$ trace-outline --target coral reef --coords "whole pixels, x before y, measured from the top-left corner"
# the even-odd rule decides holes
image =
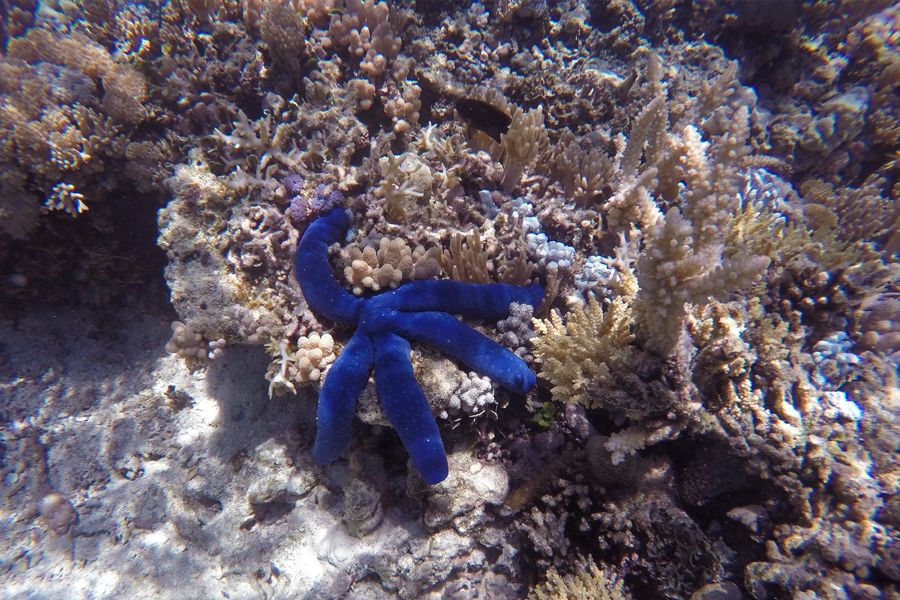
[[[62,2],[0,1],[0,385],[3,420],[3,591],[14,597],[183,597],[618,598],[889,599],[898,596],[900,305],[898,148],[900,123],[897,5],[891,2],[587,1],[400,2],[384,0],[76,0]]]

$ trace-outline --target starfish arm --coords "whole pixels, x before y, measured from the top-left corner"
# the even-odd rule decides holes
[[[433,345],[441,351],[485,376],[489,377],[503,387],[518,393],[526,393],[536,385],[536,377],[527,364],[509,350],[448,314],[437,312],[423,312],[421,313],[395,313],[393,327],[399,335]]]
[[[416,468],[426,483],[435,484],[445,479],[448,474],[448,463],[438,428],[427,401],[414,376],[410,359],[410,347],[408,341],[389,332],[375,336],[375,374],[376,386],[383,410],[399,435]]]
[[[459,314],[469,317],[495,320],[507,317],[509,304],[513,302],[529,304],[533,306],[540,304],[543,294],[543,289],[540,285],[520,286],[496,283],[490,284],[473,284],[447,280],[427,280],[408,283],[395,290],[371,299],[386,303],[382,306],[404,311],[416,312],[423,311],[436,311]]]
[[[315,460],[321,464],[330,463],[342,454],[348,443],[357,400],[367,383],[374,359],[372,342],[368,336],[358,333],[352,336],[337,359],[331,367],[320,390],[317,413],[317,433],[312,453]]]
[[[295,258],[295,275],[309,306],[312,310],[328,319],[345,324],[355,324],[364,301],[354,296],[342,288],[335,279],[328,258],[328,249],[330,245],[340,240],[349,226],[349,218],[342,208],[334,208],[324,216],[317,219],[308,226],[299,243]]]

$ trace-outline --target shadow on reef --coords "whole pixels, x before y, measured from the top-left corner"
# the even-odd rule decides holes
[[[162,312],[174,319],[175,315],[168,301],[169,291],[162,274],[166,261],[165,253],[157,246],[156,212],[158,205],[156,197],[136,193],[129,195],[124,194],[118,202],[103,203],[74,219],[62,213],[50,214],[41,219],[39,230],[28,240],[0,245],[0,275],[3,281],[3,292],[0,296],[0,311],[14,314],[35,304],[76,306],[81,305],[103,308],[127,307],[132,311],[141,309],[155,313]]]

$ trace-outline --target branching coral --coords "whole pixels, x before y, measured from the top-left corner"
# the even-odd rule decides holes
[[[360,71],[368,77],[376,77],[384,74],[389,61],[397,55],[401,45],[400,40],[395,34],[391,25],[389,5],[383,1],[369,0],[343,0],[340,10],[332,15],[328,30],[331,43],[338,48],[346,48],[349,54],[360,61]]]
[[[548,320],[533,320],[537,335],[531,339],[534,355],[541,365],[540,375],[552,384],[551,392],[556,400],[564,402],[581,402],[590,408],[594,408],[592,399],[587,393],[588,387],[594,385],[611,386],[615,383],[614,374],[625,370],[631,357],[633,340],[632,325],[633,315],[628,299],[621,297],[614,299],[605,312],[597,298],[590,294],[586,307],[569,310],[565,323],[557,310],[552,310]]]
[[[604,189],[611,181],[614,171],[613,160],[603,152],[593,149],[587,150],[583,148],[570,132],[566,132],[549,154],[549,169],[551,176],[561,182],[567,198],[573,200],[578,206],[587,207],[600,198]]]
[[[501,158],[504,168],[502,184],[503,189],[506,193],[510,193],[518,183],[525,168],[533,166],[538,157],[546,150],[548,143],[548,135],[544,125],[543,106],[525,112],[518,107],[513,111],[508,131],[500,136]]]
[[[528,596],[529,600],[628,600],[632,597],[627,591],[622,580],[618,576],[598,567],[593,561],[588,561],[587,566],[583,569],[578,568],[574,574],[561,575],[553,566],[548,572],[545,581],[530,591]]]
[[[432,194],[433,174],[428,164],[416,152],[407,152],[399,156],[391,155],[383,157],[379,160],[379,168],[382,178],[378,191],[385,199],[385,211],[389,218],[395,221],[402,222],[406,221],[407,207],[412,204],[429,202]]]
[[[451,279],[472,283],[487,283],[491,281],[490,273],[493,265],[489,266],[487,258],[484,254],[479,230],[477,228],[470,231],[468,235],[457,232],[452,235],[450,248],[443,251],[440,259],[443,270]]]
[[[55,210],[61,210],[74,217],[88,210],[87,206],[84,202],[84,195],[76,191],[73,185],[66,183],[60,183],[53,187],[51,194],[45,201],[45,205],[48,209]]]
[[[297,341],[296,349],[292,349],[284,339],[276,344],[273,340],[269,345],[269,350],[274,359],[267,370],[266,378],[269,382],[269,398],[275,393],[281,394],[289,391],[296,394],[296,385],[320,381],[327,369],[336,358],[334,341],[331,335],[327,333],[323,334],[313,331],[309,335],[300,337]]]
[[[3,191],[2,210],[7,216],[0,229],[24,238],[33,227],[35,198],[43,197],[45,206],[52,210],[63,210],[74,216],[86,210],[85,194],[92,205],[105,197],[117,182],[117,176],[143,173],[158,174],[167,152],[152,154],[128,152],[129,137],[135,134],[135,127],[148,117],[147,84],[143,76],[131,66],[115,59],[104,47],[80,32],[64,33],[33,27],[24,36],[13,38],[0,62],[0,146],[7,150],[0,162],[4,172],[9,172],[0,185]],[[132,160],[135,166],[124,170],[105,169],[110,161],[121,161]]]
[[[307,51],[305,37],[305,20],[289,2],[268,2],[262,14],[259,26],[261,36],[267,45],[276,62],[291,73],[299,74],[302,69]]]
[[[858,188],[847,187],[839,191],[825,181],[817,179],[807,180],[799,187],[802,193],[810,203],[816,203],[831,210],[837,218],[837,233],[840,238],[849,242],[866,241],[882,242],[886,255],[900,248],[900,211],[896,198],[884,195],[887,182],[881,177],[872,176]]]
[[[198,361],[203,362],[217,358],[221,354],[225,344],[225,340],[221,339],[206,341],[203,336],[193,330],[191,326],[176,320],[171,326],[172,336],[165,346],[166,351],[191,361]]]
[[[738,109],[731,129],[719,139],[712,152],[696,130],[689,127],[672,142],[674,155],[678,156],[677,171],[685,183],[684,199],[681,207],[670,208],[663,219],[652,219],[645,232],[645,248],[637,263],[637,275],[640,287],[636,305],[640,328],[650,348],[668,356],[674,351],[683,326],[684,308],[688,303],[704,303],[710,298],[722,298],[729,293],[748,286],[763,272],[769,262],[768,257],[738,254],[737,249],[727,250],[723,242],[738,208],[741,177],[736,173],[746,152],[745,141],[748,134],[748,115],[746,109]],[[623,162],[630,156],[626,147]]]

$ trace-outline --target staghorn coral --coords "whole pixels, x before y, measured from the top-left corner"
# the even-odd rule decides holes
[[[76,191],[73,185],[66,183],[59,183],[53,187],[51,194],[45,201],[45,207],[51,210],[61,210],[74,217],[88,210],[87,205],[83,202],[84,195]]]
[[[646,338],[649,347],[666,355],[674,352],[682,328],[685,304],[700,303],[748,286],[760,276],[770,261],[766,256],[735,254],[736,249],[724,248],[724,238],[739,207],[737,191],[742,188],[740,173],[734,172],[747,152],[745,142],[748,132],[748,112],[739,108],[731,128],[710,151],[708,143],[702,141],[695,129],[688,127],[674,141],[674,152],[678,159],[678,171],[685,180],[685,192],[682,206],[669,209],[662,219],[656,218],[646,224],[644,250],[637,262],[636,270],[640,289],[636,302],[639,329]],[[633,162],[628,151],[626,146],[622,162]]]
[[[548,136],[544,126],[543,107],[539,106],[535,109],[524,111],[517,106],[511,115],[511,121],[508,131],[500,136],[501,159],[504,169],[501,185],[505,193],[510,193],[518,183],[525,168],[533,166],[538,158],[545,150],[548,144]]]

